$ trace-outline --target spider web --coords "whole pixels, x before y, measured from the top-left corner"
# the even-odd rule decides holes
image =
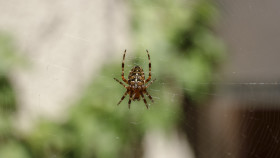
[[[263,154],[269,153],[273,157],[277,157],[278,153],[276,147],[279,143],[279,129],[276,123],[280,121],[280,115],[278,114],[279,102],[279,89],[280,83],[277,81],[265,82],[239,82],[221,81],[205,83],[193,83],[197,84],[216,87],[215,91],[204,91],[198,92],[202,95],[206,95],[210,99],[205,103],[207,107],[204,106],[198,107],[191,105],[187,108],[188,121],[184,120],[187,118],[180,118],[187,122],[193,121],[194,122],[184,124],[189,131],[188,135],[195,152],[200,157],[216,157],[217,155],[220,157],[236,157],[238,156],[259,157]],[[139,62],[131,64],[126,64],[126,72],[135,65],[148,65],[146,58],[137,58]],[[162,99],[157,94],[161,89],[155,89],[152,85],[149,90],[156,101]],[[172,100],[184,97],[184,93],[178,93],[170,92],[168,94]],[[185,91],[191,93],[194,89],[178,86],[174,87],[174,83],[172,87],[178,91]],[[220,108],[222,113],[222,114],[210,112],[209,113],[211,105],[213,109]],[[160,86],[169,86],[171,83],[167,82],[157,81]],[[191,137],[198,136],[192,132],[197,132],[202,135],[205,134],[201,139]],[[271,148],[259,149],[264,146],[259,142],[262,141],[267,145]],[[223,147],[216,145],[213,146],[213,142],[224,143]],[[128,63],[136,59],[131,58],[127,58]],[[212,129],[206,126],[213,126],[217,129]],[[156,74],[152,72],[152,76],[156,78]],[[191,99],[194,101],[200,101],[195,98]],[[210,136],[208,132],[215,132]],[[203,129],[208,131],[207,132],[199,131]],[[224,119],[231,121],[219,121]],[[154,107],[159,105],[150,105]],[[219,136],[221,135],[225,136],[222,138]],[[216,124],[220,122],[220,126]],[[227,141],[231,141],[231,143],[227,143]],[[152,64],[152,67],[157,66]],[[147,68],[145,72],[147,73]],[[262,152],[257,152],[259,150]]]

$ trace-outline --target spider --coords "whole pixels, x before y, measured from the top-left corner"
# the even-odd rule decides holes
[[[145,93],[153,103],[154,102],[152,96],[147,92],[147,88],[157,79],[155,79],[150,82],[149,82],[151,79],[151,65],[150,56],[148,50],[146,50],[148,56],[149,62],[149,75],[148,79],[145,80],[145,77],[143,69],[139,66],[136,66],[132,68],[128,76],[128,80],[124,78],[124,65],[126,50],[125,50],[123,55],[122,68],[122,75],[121,73],[122,80],[129,86],[127,86],[123,83],[117,79],[115,77],[114,79],[119,83],[126,88],[126,91],[117,105],[119,105],[126,96],[128,93],[129,95],[128,108],[130,109],[131,100],[135,101],[135,100],[139,101],[140,100],[140,96],[142,97],[145,104],[148,110],[149,107],[146,100],[144,96]],[[149,83],[146,85],[144,84]]]

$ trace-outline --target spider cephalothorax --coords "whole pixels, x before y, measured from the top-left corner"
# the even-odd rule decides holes
[[[126,96],[128,93],[129,95],[128,107],[130,108],[131,100],[135,101],[136,100],[140,101],[140,97],[142,97],[147,108],[148,108],[148,105],[146,100],[144,96],[145,93],[151,100],[153,103],[153,100],[151,96],[147,91],[146,89],[155,81],[155,79],[150,82],[149,82],[151,79],[151,67],[150,56],[148,50],[146,50],[148,56],[149,62],[149,76],[147,80],[145,80],[145,75],[143,70],[140,66],[136,66],[132,68],[130,72],[127,81],[124,77],[124,65],[126,50],[124,52],[122,64],[122,76],[121,74],[122,80],[129,86],[127,86],[123,83],[117,79],[115,77],[114,79],[127,89],[127,90],[121,99],[118,104],[119,105]],[[146,85],[144,84],[149,83]]]

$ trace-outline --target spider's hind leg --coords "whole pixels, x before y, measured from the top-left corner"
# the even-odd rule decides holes
[[[131,102],[132,98],[132,93],[130,93],[130,97],[128,103],[128,108],[130,109]]]
[[[148,96],[151,101],[154,102],[154,101],[151,95],[146,91],[144,93]]]
[[[149,108],[147,102],[142,92],[141,95],[145,104],[147,108],[148,110]]]
[[[124,95],[123,95],[121,99],[118,103],[117,105],[119,105],[126,96],[128,93],[128,91],[126,91]]]

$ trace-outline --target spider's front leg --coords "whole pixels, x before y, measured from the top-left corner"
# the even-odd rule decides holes
[[[150,56],[148,50],[146,50],[148,56],[149,64],[149,76],[146,80],[145,82],[147,83],[148,82],[151,80],[151,65]]]
[[[128,87],[123,84],[125,83],[123,83],[117,79],[115,77],[114,80],[115,80],[119,83],[126,88]]]
[[[148,84],[146,87],[147,88],[157,79],[154,79],[149,83]]]
[[[124,63],[125,59],[126,49],[125,49],[123,57],[122,66],[122,72],[121,76],[123,81],[128,84],[128,82],[124,77]]]

